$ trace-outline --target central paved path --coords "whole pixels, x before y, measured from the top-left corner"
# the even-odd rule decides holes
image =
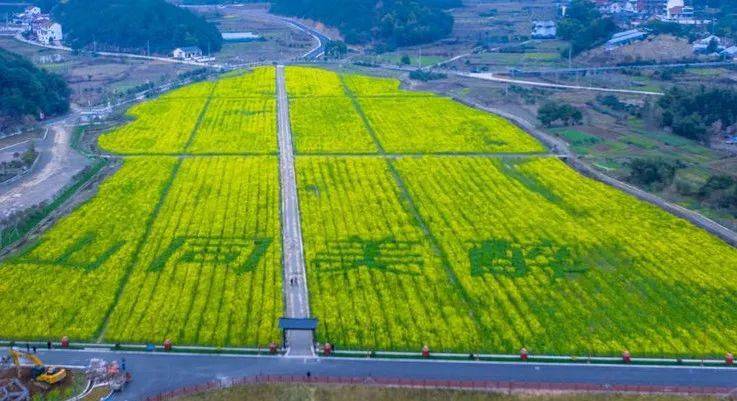
[[[309,300],[306,279],[303,246],[295,172],[294,159],[289,112],[289,104],[285,85],[284,66],[280,65],[276,69],[278,108],[278,132],[281,202],[282,235],[283,243],[284,292],[286,305],[286,317],[305,318],[310,317]],[[287,331],[287,344],[289,348],[286,356],[309,357],[315,357],[312,333],[307,331]]]

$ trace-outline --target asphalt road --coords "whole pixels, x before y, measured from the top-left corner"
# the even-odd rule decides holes
[[[279,163],[280,175],[281,201],[282,235],[283,242],[284,296],[286,304],[286,317],[305,318],[310,317],[309,299],[306,278],[302,235],[295,173],[293,145],[290,125],[289,106],[285,85],[284,66],[279,65],[276,70],[277,88]],[[288,331],[287,336],[288,348],[287,356],[314,356],[312,332],[304,331]]]
[[[302,56],[303,59],[308,60],[315,60],[324,54],[326,43],[331,40],[327,36],[315,29],[289,18],[283,18],[283,20],[291,24],[306,33],[310,35],[318,41],[318,45]]]
[[[102,358],[108,360],[118,360],[125,358],[127,367],[133,376],[133,381],[126,391],[114,397],[118,400],[139,400],[145,397],[187,386],[201,384],[214,380],[223,380],[258,375],[302,375],[342,377],[444,380],[506,381],[532,383],[603,384],[613,385],[693,386],[698,387],[737,387],[737,368],[654,367],[617,365],[552,364],[485,362],[464,362],[392,360],[332,358],[292,358],[265,356],[241,356],[149,353],[139,352],[120,353],[105,351],[90,351],[41,350],[39,355],[47,364],[86,366],[90,358]]]

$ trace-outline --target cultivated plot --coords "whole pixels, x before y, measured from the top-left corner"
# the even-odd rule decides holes
[[[407,96],[412,97],[424,97],[422,96],[436,97],[436,95],[430,92],[412,91],[400,89],[400,81],[393,78],[380,78],[354,74],[344,74],[341,78],[347,89],[357,96],[362,97],[380,97],[384,96],[393,97]]]
[[[344,90],[339,75],[332,71],[309,67],[291,66],[286,68],[286,86],[288,94],[290,98],[299,97],[331,97],[336,96],[341,97],[345,95]]]
[[[376,135],[386,151],[392,153],[527,153],[545,151],[538,141],[505,119],[469,107],[445,98],[437,97],[413,97],[359,97],[358,101],[363,112],[369,121]]]
[[[635,350],[638,355],[680,355],[719,354],[737,343],[736,319],[731,312],[737,305],[737,300],[730,296],[732,282],[737,281],[737,251],[684,221],[600,183],[584,178],[560,161],[553,159],[535,159],[514,162],[480,158],[427,158],[401,158],[396,163],[424,221],[446,255],[450,266],[470,299],[484,332],[480,341],[485,349],[514,353],[523,345],[538,353],[617,354],[624,349]]]
[[[168,338],[177,343],[220,345],[264,345],[279,338],[275,323],[282,313],[280,224],[277,160],[273,157],[208,157],[184,159],[137,255],[132,272],[104,332],[104,338],[110,341],[141,342]]]
[[[204,109],[207,102],[207,97],[196,97],[187,99],[157,99],[134,106],[127,113],[133,120],[119,128],[100,136],[98,141],[101,148],[112,153],[123,154],[173,154],[182,153],[192,135],[200,115]]]
[[[213,93],[213,97],[224,98],[232,98],[253,97],[274,98],[276,91],[275,82],[276,76],[274,67],[260,67],[249,71],[243,71],[239,70],[226,74],[217,81],[217,86]]]
[[[296,153],[377,153],[377,147],[370,135],[361,117],[355,108],[351,99],[345,96],[336,96],[332,97],[299,97],[290,100],[291,126]]]
[[[239,72],[215,82],[202,82],[172,91],[159,98],[135,106],[127,113],[133,120],[127,124],[100,137],[99,144],[102,149],[119,154],[174,154],[189,153],[204,154],[271,153],[276,152],[275,68],[263,67],[248,73]]]
[[[211,99],[200,125],[187,152],[194,154],[214,154],[273,153],[277,152],[276,127],[276,102],[273,97],[255,97],[242,99],[222,98],[215,98]]]
[[[152,158],[127,160],[123,167],[111,178],[102,184],[97,195],[91,200],[60,221],[29,249],[21,255],[2,262],[0,266],[0,307],[3,311],[3,323],[0,327],[0,338],[38,339],[57,338],[66,335],[76,338],[92,339],[97,333],[108,311],[114,305],[116,292],[120,288],[140,244],[151,215],[170,176],[175,162],[173,158]]]
[[[401,91],[396,81],[348,75],[306,67],[288,67],[287,80],[297,160],[296,170],[312,313],[319,319],[318,340],[336,342],[339,348],[417,350],[426,343],[435,351],[480,352],[517,352],[523,345],[535,353],[618,354],[625,348],[638,355],[719,355],[737,345],[734,290],[729,286],[737,280],[737,251],[684,221],[604,185],[583,177],[557,159],[537,157],[543,146],[509,122],[431,94]],[[119,172],[102,185],[98,195],[46,232],[34,246],[0,265],[0,306],[11,322],[0,327],[0,337],[23,339],[67,335],[76,339],[133,342],[163,341],[222,346],[263,345],[278,339],[277,318],[283,314],[278,170],[273,67],[186,87],[131,109],[136,120],[100,138],[100,145],[108,151],[147,157],[130,157]],[[493,157],[497,153],[517,153],[519,157]]]
[[[304,156],[297,159],[297,175],[312,313],[320,319],[319,340],[335,342],[339,348],[390,349],[412,349],[424,343],[433,344],[436,348],[465,350],[474,348],[481,334],[459,287],[455,285],[436,252],[406,206],[385,161],[378,158],[331,158]]]

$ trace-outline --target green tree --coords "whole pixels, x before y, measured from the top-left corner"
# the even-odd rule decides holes
[[[177,47],[188,46],[197,46],[205,52],[217,52],[222,46],[222,37],[217,27],[200,16],[184,8],[173,5],[163,0],[67,0],[56,5],[53,10],[54,17],[65,27],[65,41],[74,48],[81,49],[93,46],[115,50],[133,50],[140,51],[149,49],[156,53],[167,53]]]
[[[567,10],[566,17],[559,21],[557,28],[557,32],[559,37],[570,42],[571,52],[576,54],[604,43],[617,29],[613,21],[609,18],[603,17],[599,12],[595,4],[588,0],[573,0]],[[568,49],[564,49],[563,53],[568,53]]]
[[[70,91],[64,80],[59,76],[38,68],[20,55],[0,49],[0,125],[16,123],[26,117],[31,116],[37,118],[41,112],[47,116],[61,114],[68,110]]]
[[[629,164],[630,173],[627,181],[655,190],[660,190],[671,184],[675,176],[677,166],[671,163],[659,159],[655,160],[643,159],[633,159]]]
[[[325,56],[329,58],[340,59],[346,56],[348,50],[345,42],[337,40],[328,41],[325,47]]]

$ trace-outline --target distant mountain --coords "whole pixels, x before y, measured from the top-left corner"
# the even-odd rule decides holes
[[[65,82],[61,77],[36,67],[28,60],[19,55],[0,48],[0,128],[19,121],[29,117],[37,118],[43,112],[46,116],[64,113],[68,110],[70,91]]]
[[[451,33],[453,25],[453,18],[444,8],[459,6],[460,0],[336,0],[332,1],[318,0],[272,0],[271,12],[292,16],[317,20],[339,29],[348,43],[364,43],[375,42],[387,48],[430,42],[443,38]]]
[[[97,49],[124,50],[144,50],[149,48],[152,53],[167,53],[176,47],[189,46],[198,46],[205,52],[216,52],[222,47],[222,37],[216,26],[188,10],[171,4],[163,0],[68,0],[52,6],[53,18],[62,24],[65,34],[65,42],[75,48],[88,48],[96,45]]]

